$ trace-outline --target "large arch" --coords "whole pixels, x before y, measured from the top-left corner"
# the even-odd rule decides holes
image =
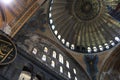
[[[102,67],[98,77],[98,80],[120,80],[120,60],[119,62],[120,58],[120,44],[111,54],[106,60],[104,63],[104,65]]]
[[[29,54],[30,55],[38,60],[39,63],[41,63],[49,69],[53,71],[53,72],[58,74],[60,76],[64,78],[65,78],[65,80],[69,79],[70,80],[80,80],[78,79],[86,80],[90,80],[89,76],[88,75],[84,69],[83,70],[82,66],[77,63],[71,55],[69,55],[69,53],[63,48],[58,44],[50,39],[42,35],[36,33],[32,33],[32,32],[28,34],[18,34],[16,38],[18,40],[17,43],[18,47],[19,47]],[[22,41],[21,42],[21,38],[24,40]],[[22,37],[19,37],[21,35]]]

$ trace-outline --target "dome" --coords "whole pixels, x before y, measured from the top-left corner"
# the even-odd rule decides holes
[[[65,47],[70,49],[71,50],[76,52],[85,54],[92,53],[96,53],[104,51],[109,49],[113,47],[120,42],[120,21],[119,16],[120,18],[119,11],[119,3],[120,1],[118,0],[115,1],[111,0],[51,0],[50,3],[49,10],[49,14],[48,16],[49,20],[49,24],[52,31],[56,37]]]

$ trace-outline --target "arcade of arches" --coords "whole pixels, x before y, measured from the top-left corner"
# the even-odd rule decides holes
[[[120,80],[120,0],[0,0],[0,80]]]

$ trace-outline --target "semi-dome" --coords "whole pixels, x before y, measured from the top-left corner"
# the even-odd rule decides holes
[[[118,0],[115,1],[111,0],[50,0],[49,13],[49,15],[48,15],[50,27],[52,31],[57,38],[63,45],[71,50],[81,53],[96,53],[104,51],[109,49],[116,45],[116,44],[120,42],[120,19],[119,3],[120,1]]]

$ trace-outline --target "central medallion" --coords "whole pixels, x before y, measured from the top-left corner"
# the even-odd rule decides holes
[[[74,11],[73,12],[76,17],[77,18],[82,21],[85,20],[83,21],[88,21],[93,19],[98,16],[98,15],[100,11],[100,2],[97,0],[89,0],[87,1],[77,0],[74,2],[73,9]]]
[[[81,6],[81,10],[83,13],[88,14],[92,9],[92,4],[91,4],[88,2],[87,2]]]

